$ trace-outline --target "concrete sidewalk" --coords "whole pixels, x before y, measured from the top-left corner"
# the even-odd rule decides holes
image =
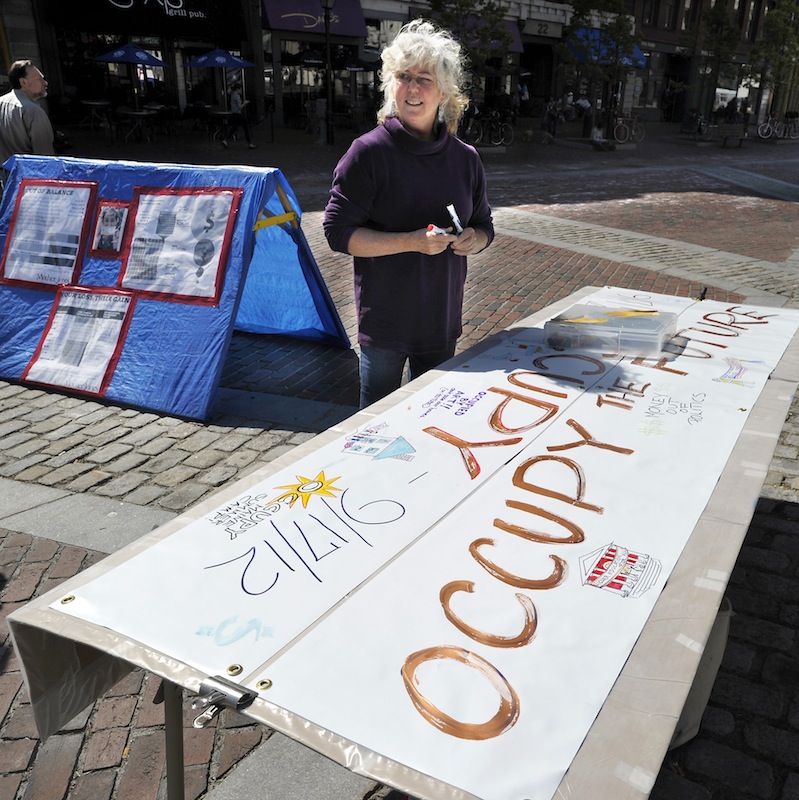
[[[536,141],[483,152],[495,205],[496,242],[485,253],[471,259],[460,351],[583,285],[616,285],[663,293],[698,295],[706,286],[708,299],[799,307],[797,204],[770,199],[799,185],[799,149],[747,142],[741,150],[687,141],[674,126],[650,126],[647,141],[630,150],[602,154],[569,141],[548,147]],[[352,413],[357,402],[357,353],[275,337],[235,334],[226,363],[219,398],[210,421],[186,421],[151,412],[122,408],[0,381],[0,562],[2,617],[20,605]],[[799,786],[799,748],[794,701],[797,648],[793,629],[799,618],[799,412],[796,401],[782,435],[731,592],[744,626],[732,640],[703,736],[680,750],[682,776],[665,764],[652,797],[788,798]],[[163,707],[153,704],[159,681],[136,670],[45,744],[38,740],[17,663],[3,626],[0,684],[0,800],[158,800],[164,796]],[[186,797],[219,800],[352,800],[385,798],[391,791],[357,776],[281,736],[226,710],[209,730],[191,728],[193,714],[186,703]],[[328,251],[319,224],[332,168],[351,135],[332,148],[318,147],[305,133],[276,131],[274,144],[259,126],[256,151],[234,144],[228,152],[201,135],[157,139],[153,144],[106,143],[101,134],[73,131],[74,155],[192,163],[274,163],[282,169],[304,206],[303,227],[347,332],[355,339],[350,259]],[[729,215],[713,216],[711,207],[739,205],[746,197],[748,237],[731,247]],[[670,227],[654,236],[643,196],[658,193],[659,220],[668,215]],[[639,211],[631,214],[622,182],[624,170],[639,199]],[[592,212],[586,186],[592,184],[602,221],[583,218]],[[690,183],[701,173],[701,190],[713,192],[713,204]],[[584,197],[584,203],[560,204],[563,196]],[[671,195],[681,198],[676,214]],[[616,180],[619,197],[609,195]]]

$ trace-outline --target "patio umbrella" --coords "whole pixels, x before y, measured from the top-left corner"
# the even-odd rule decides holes
[[[140,46],[133,43],[128,43],[117,48],[105,54],[95,57],[95,61],[110,63],[125,63],[133,66],[137,65],[167,67],[167,63],[161,60]],[[134,103],[138,111],[139,93],[138,78],[134,83]]]
[[[195,58],[187,62],[186,66],[191,67],[212,67],[235,68],[244,68],[256,66],[255,64],[231,53],[223,49],[218,48],[205,54]]]
[[[222,68],[223,72],[223,82],[225,102],[225,107],[227,110],[227,69],[233,68],[238,69],[242,69],[255,66],[254,63],[235,55],[224,49],[218,48],[191,60],[186,63],[186,67],[215,67]]]

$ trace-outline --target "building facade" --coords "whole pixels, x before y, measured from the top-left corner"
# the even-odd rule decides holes
[[[4,0],[0,8],[0,37],[6,69],[15,58],[31,58],[41,65],[50,83],[49,111],[55,120],[79,113],[80,101],[106,99],[115,105],[135,102],[134,89],[145,99],[169,103],[182,113],[196,105],[225,106],[224,90],[235,76],[216,70],[186,66],[191,59],[218,46],[243,56],[256,66],[238,73],[257,116],[272,112],[275,124],[318,129],[319,101],[326,97],[327,49],[330,45],[335,119],[340,124],[371,126],[379,94],[378,72],[380,50],[408,20],[426,12],[425,0],[336,0],[326,15],[320,0],[82,0],[77,5],[58,0]],[[619,89],[622,110],[648,117],[678,121],[692,108],[708,113],[730,96],[747,97],[752,110],[766,110],[769,92],[743,81],[751,47],[762,30],[768,0],[727,0],[729,13],[740,25],[740,45],[724,64],[715,63],[712,42],[699,40],[692,32],[710,0],[628,0],[645,61],[622,71]],[[580,89],[580,66],[565,55],[562,44],[572,18],[570,5],[546,0],[510,0],[505,16],[510,42],[475,82],[478,101],[491,106],[501,95],[523,94],[522,115],[539,116],[546,101]],[[163,68],[97,62],[95,58],[128,41],[138,43],[168,64]]]

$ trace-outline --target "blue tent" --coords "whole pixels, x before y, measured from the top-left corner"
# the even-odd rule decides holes
[[[578,43],[567,42],[570,50],[580,63],[590,62],[602,65],[611,65],[618,59],[620,65],[633,69],[644,69],[647,64],[647,56],[637,45],[633,45],[631,54],[618,52],[618,47],[607,34],[603,33],[599,28],[582,28],[575,31],[574,36]]]
[[[280,334],[348,348],[349,341],[300,226],[301,212],[295,195],[278,168],[217,167],[28,156],[14,156],[4,164],[10,173],[0,210],[0,377],[192,418],[206,419],[212,410],[233,327],[246,331]],[[116,300],[127,309],[122,327],[107,324],[107,332],[118,337],[102,383],[87,389],[70,374],[68,363],[80,372],[80,358],[93,359],[85,341],[71,343],[70,356],[51,358],[58,345],[58,313],[65,331],[76,316],[103,315],[102,304]],[[182,279],[189,288],[215,274],[204,295],[183,294],[140,283],[148,269],[174,272],[179,264],[190,266]],[[226,230],[216,242],[188,229],[186,210],[202,211],[201,228],[207,211],[222,202]],[[98,244],[101,215],[109,206],[115,218],[126,216],[123,245]],[[74,189],[85,198],[85,210],[74,205],[65,212],[85,216],[85,223],[66,224],[55,219],[61,207],[58,195]],[[150,235],[134,236],[137,219],[146,219],[146,202],[160,202],[161,211]],[[164,247],[181,248],[186,251],[157,262]],[[45,202],[37,199],[36,192],[48,192],[56,197]],[[40,282],[34,264],[43,264]]]

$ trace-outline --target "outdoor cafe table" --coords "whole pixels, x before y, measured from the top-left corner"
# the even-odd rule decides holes
[[[542,310],[257,471],[10,615],[9,623],[41,734],[49,736],[136,665],[165,679],[168,794],[171,800],[183,798],[181,713],[184,689],[217,705],[230,705],[357,772],[426,800],[647,798],[697,673],[799,378],[799,313],[789,310],[676,298],[609,288],[582,290]],[[631,313],[676,310],[681,316],[671,353],[642,360],[547,348],[540,330],[545,320],[585,300]]]
[[[225,133],[229,124],[231,116],[231,112],[225,110],[212,108],[208,110],[208,114],[214,121],[214,129],[212,135],[212,140],[221,140],[225,138]]]
[[[142,109],[138,110],[130,109],[118,109],[118,115],[133,119],[133,125],[124,137],[127,142],[132,136],[139,141],[151,142],[153,136],[152,122],[159,112],[151,109]]]
[[[102,100],[80,100],[81,104],[90,111],[80,123],[79,127],[87,126],[92,131],[95,127],[101,128],[109,124],[111,104],[109,100],[100,99]]]

